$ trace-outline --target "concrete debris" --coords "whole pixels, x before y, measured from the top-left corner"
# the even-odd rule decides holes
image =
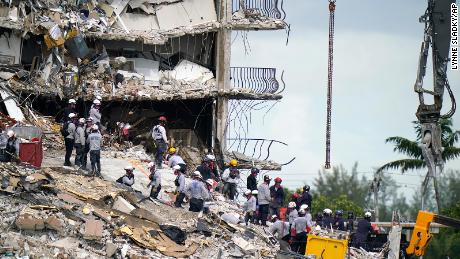
[[[116,254],[118,250],[118,246],[111,242],[107,242],[106,245],[106,255],[109,259],[110,258]]]
[[[114,203],[112,207],[112,209],[120,211],[128,214],[136,208],[132,205],[122,197],[118,196]]]
[[[88,240],[98,240],[102,239],[103,231],[103,222],[99,220],[95,220],[89,219],[85,224],[85,231],[83,237]]]
[[[78,239],[70,237],[66,237],[66,238],[61,239],[50,244],[49,246],[54,247],[61,248],[67,250],[69,250],[77,248],[79,243]]]

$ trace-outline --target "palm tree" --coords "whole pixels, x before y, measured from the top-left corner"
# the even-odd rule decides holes
[[[416,170],[426,168],[426,164],[422,154],[422,150],[419,145],[422,137],[422,132],[420,122],[413,122],[417,137],[415,141],[410,140],[406,138],[397,136],[387,138],[385,142],[394,144],[394,151],[408,156],[408,158],[401,159],[386,163],[378,169],[378,172],[389,169],[398,170],[400,169],[403,173],[409,170]],[[443,148],[442,157],[444,161],[452,160],[460,156],[460,148],[453,145],[459,141],[460,131],[452,129],[452,119],[442,119],[439,121],[441,128],[441,140]],[[438,210],[440,210],[440,199],[437,191],[436,184],[435,185],[436,199]]]

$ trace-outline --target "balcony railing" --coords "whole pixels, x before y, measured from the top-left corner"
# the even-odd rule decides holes
[[[276,69],[274,68],[243,67],[231,67],[230,70],[232,88],[242,88],[249,89],[257,93],[274,93],[278,92],[280,85],[276,77]],[[283,82],[282,76],[281,81]]]
[[[248,10],[254,10],[258,12],[262,15],[268,17],[281,20],[285,20],[286,14],[283,8],[283,4],[284,0],[233,0],[232,4],[233,12],[237,12],[241,9]]]

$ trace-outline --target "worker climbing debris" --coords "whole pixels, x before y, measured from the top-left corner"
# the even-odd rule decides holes
[[[161,191],[161,173],[158,169],[157,171],[154,162],[150,162],[147,167],[149,170],[149,178],[150,182],[147,186],[148,189],[150,189],[150,198],[153,199],[157,199],[160,191]]]
[[[168,161],[168,165],[171,169],[172,168],[176,165],[178,165],[180,166],[182,171],[186,171],[186,164],[181,156],[177,153],[177,149],[174,147],[170,147],[168,151],[169,155]]]
[[[247,199],[243,205],[243,213],[245,214],[244,219],[246,225],[247,227],[250,221],[252,223],[254,219],[256,211],[256,198],[252,195],[252,191],[250,190],[246,190],[245,193],[246,199]]]
[[[158,168],[162,168],[162,163],[164,154],[167,149],[169,143],[167,138],[165,126],[167,122],[167,120],[165,116],[160,116],[158,119],[158,124],[153,127],[152,132],[152,137],[155,142],[156,150],[155,159],[156,167]]]
[[[127,186],[130,187],[134,186],[135,180],[134,172],[135,168],[133,166],[129,165],[124,168],[125,172],[125,175],[122,176],[116,180],[116,182]]]

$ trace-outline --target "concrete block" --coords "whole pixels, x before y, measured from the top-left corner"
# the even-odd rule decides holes
[[[119,196],[118,196],[112,207],[112,209],[120,211],[128,214],[136,208],[123,198]]]
[[[88,240],[99,240],[102,238],[103,226],[103,222],[99,220],[87,220],[85,224],[85,231],[83,237]]]
[[[33,210],[27,208],[22,211],[21,212],[16,219],[15,223],[18,228],[22,230],[42,230],[45,228],[45,224],[44,220],[38,213]]]
[[[64,225],[62,221],[62,220],[57,217],[53,215],[51,216],[50,216],[45,220],[45,224],[46,228],[58,231],[58,232],[62,232],[64,229]]]
[[[114,244],[111,242],[107,242],[106,245],[106,257],[110,257],[109,258],[113,256],[118,251],[118,247]]]

